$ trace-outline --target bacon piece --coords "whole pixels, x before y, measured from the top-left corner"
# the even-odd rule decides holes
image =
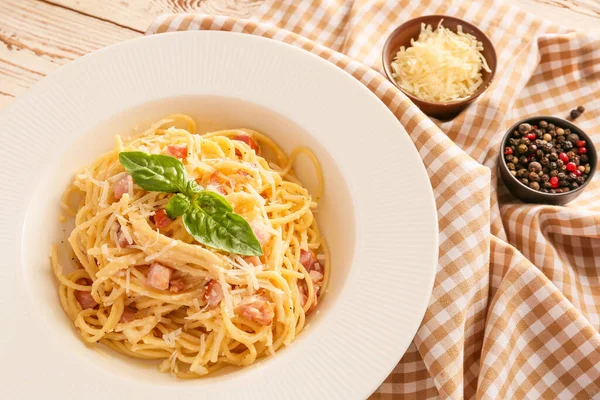
[[[239,134],[235,136],[231,139],[241,141],[247,144],[251,149],[255,151],[257,155],[260,155],[260,148],[254,139],[250,136],[246,134]],[[236,149],[236,154],[239,158],[242,155],[240,151]]]
[[[168,153],[173,156],[180,159],[183,159],[187,156],[188,152],[188,146],[185,144],[176,144],[174,145],[168,145],[167,148]]]
[[[131,321],[135,319],[136,317],[137,310],[133,308],[129,307],[125,307],[119,321],[121,323],[126,323]]]
[[[236,309],[237,312],[247,319],[258,323],[262,325],[268,325],[272,323],[274,316],[274,312],[273,305],[262,296],[252,295],[253,296],[246,297]]]
[[[254,221],[250,223],[251,228],[255,236],[259,242],[261,246],[261,247],[268,243],[271,237],[271,236],[270,232],[268,232],[265,225],[259,222]]]
[[[227,192],[224,186],[219,181],[219,173],[220,172],[216,171],[211,174],[208,187],[206,188],[209,190],[217,193],[222,195],[226,195],[228,193]]]
[[[247,263],[252,265],[257,266],[261,265],[262,263],[259,257],[257,256],[246,256],[242,258],[247,262]]]
[[[301,249],[300,252],[300,257],[299,261],[309,273],[313,268],[316,263],[318,263],[318,261],[313,251],[311,250],[306,251]]]
[[[185,289],[186,284],[184,280],[181,278],[175,278],[177,279],[172,279],[170,282],[169,290],[174,293],[177,293]]]
[[[76,299],[80,306],[81,306],[82,310],[91,309],[95,308],[98,304],[94,299],[90,291],[83,291],[75,290],[74,293]],[[75,283],[82,285],[87,285],[90,283],[85,279],[78,279]]]
[[[172,276],[173,270],[157,262],[153,262],[150,266],[147,278],[147,283],[148,285],[160,290],[167,290]]]
[[[124,248],[130,245],[130,244],[127,239],[122,230],[122,229],[121,225],[117,223],[118,227],[117,232],[117,243],[119,247]]]
[[[156,211],[153,217],[154,222],[157,228],[161,229],[162,228],[169,226],[172,222],[172,221],[168,216],[165,210],[163,209],[159,209],[161,210]]]
[[[321,288],[323,284],[324,277],[322,268],[316,256],[312,250],[304,251],[306,250],[301,250],[300,255],[300,262],[308,272],[313,284],[314,299],[307,313],[311,311],[316,307]],[[301,303],[303,307],[308,299],[308,294],[307,283],[303,281],[303,284],[299,286],[301,295]]]
[[[120,200],[122,198],[123,194],[128,193],[130,183],[133,184],[132,176],[128,174],[118,180],[113,184],[113,188],[114,196],[116,200]]]
[[[204,300],[207,302],[208,306],[212,308],[218,305],[221,301],[223,297],[223,293],[222,288],[219,282],[215,280],[210,280],[207,284],[205,289],[204,296]]]

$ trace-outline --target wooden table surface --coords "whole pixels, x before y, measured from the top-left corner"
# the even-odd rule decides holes
[[[143,35],[146,28],[155,17],[165,12],[198,12],[249,17],[263,0],[0,0],[0,108],[4,107],[42,78],[62,65],[83,55],[111,44]],[[565,26],[600,33],[600,0],[505,0],[526,10]]]

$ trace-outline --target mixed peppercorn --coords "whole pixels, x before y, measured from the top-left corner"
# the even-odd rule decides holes
[[[578,118],[585,110],[586,109],[582,106],[578,106],[577,108],[570,111],[569,118],[570,120],[574,120]]]
[[[520,124],[516,130],[509,136],[507,145],[504,149],[504,155],[509,172],[522,183],[532,189],[546,193],[564,193],[576,189],[582,185],[589,176],[591,167],[587,153],[587,144],[585,140],[568,128],[564,129],[542,120],[536,126],[526,123]]]

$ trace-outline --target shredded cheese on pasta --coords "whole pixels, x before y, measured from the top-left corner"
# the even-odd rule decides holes
[[[59,287],[61,305],[86,343],[101,343],[127,356],[160,360],[159,370],[183,378],[198,378],[228,365],[245,366],[291,343],[304,327],[307,313],[314,309],[318,299],[317,292],[325,293],[329,268],[328,251],[312,213],[317,203],[297,179],[291,166],[297,153],[309,154],[305,148],[288,156],[269,138],[255,131],[241,129],[195,134],[195,121],[184,115],[173,115],[154,124],[147,130],[124,140],[116,136],[114,149],[75,174],[73,183],[65,192],[60,204],[68,214],[75,217],[75,227],[70,233],[68,241],[76,261],[70,270],[60,265],[57,245],[51,251],[51,262]],[[263,241],[263,257],[245,257],[214,250],[195,242],[178,217],[165,227],[158,228],[153,219],[156,212],[165,208],[172,194],[145,191],[131,183],[118,201],[112,188],[127,176],[118,159],[120,151],[141,151],[170,155],[169,145],[187,145],[188,152],[183,160],[188,176],[206,188],[212,188],[222,194],[238,214],[245,218]],[[308,249],[315,252],[322,266],[323,281],[313,281],[314,276],[300,262],[300,254]],[[152,285],[150,271],[156,263],[169,270],[169,287],[159,289]],[[235,139],[240,135],[247,135],[274,154],[274,160],[266,161],[243,141]],[[320,183],[318,197],[322,190],[322,174],[317,160],[312,156]],[[82,200],[73,208],[69,199],[79,194]],[[208,285],[219,285],[220,291],[209,292]],[[210,296],[222,294],[211,304]]]

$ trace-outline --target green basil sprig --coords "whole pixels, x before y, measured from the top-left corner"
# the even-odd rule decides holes
[[[119,160],[138,186],[145,190],[158,192],[175,193],[166,206],[167,215],[172,219],[181,216],[185,227],[189,234],[199,242],[207,246],[237,254],[253,256],[263,255],[263,250],[247,221],[239,215],[234,213],[232,208],[225,198],[215,193],[208,191],[194,181],[189,179],[184,166],[182,162],[176,158],[164,155],[152,155],[141,152],[120,152]]]

